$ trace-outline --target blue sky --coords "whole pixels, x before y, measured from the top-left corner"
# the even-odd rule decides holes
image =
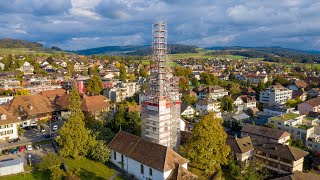
[[[242,46],[280,46],[299,49],[309,49],[320,50],[320,1],[316,0],[0,0],[0,38],[16,38],[39,42],[47,46],[55,45],[64,49],[73,50],[113,45],[138,45],[151,44],[151,24],[156,17],[167,18],[169,31],[169,43],[197,44],[202,47],[235,45]]]

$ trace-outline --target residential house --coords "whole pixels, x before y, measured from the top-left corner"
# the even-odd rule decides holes
[[[209,112],[215,112],[217,117],[221,117],[220,104],[220,102],[212,100],[201,100],[195,103],[196,107],[196,110],[201,114],[207,114]]]
[[[293,90],[292,95],[292,99],[298,99],[302,101],[305,101],[307,98],[307,92],[306,92],[303,90]]]
[[[252,74],[246,74],[248,75],[243,75],[245,79],[245,81],[248,81],[252,84],[258,84],[260,82],[266,83],[268,80],[268,76],[266,75],[258,74],[260,75]]]
[[[170,148],[162,145],[145,140],[137,136],[128,133],[121,130],[108,145],[111,154],[110,158],[110,162],[124,171],[130,175],[134,179],[142,180],[147,179],[157,180],[186,179],[195,179],[198,177],[188,171],[188,161]]]
[[[37,126],[39,120],[50,118],[51,118],[53,111],[54,113],[54,108],[53,106],[47,97],[43,96],[44,95],[36,94],[38,95],[17,96],[14,97],[10,102],[8,106],[7,111],[13,115],[21,120],[21,127],[33,126]]]
[[[278,174],[290,174],[296,171],[303,171],[303,167],[304,157],[308,155],[309,153],[307,152],[291,146],[277,143],[271,142],[267,140],[257,139],[253,139],[252,137],[252,141],[254,148],[254,153],[253,160],[260,163],[261,164],[270,171],[274,172]]]
[[[0,96],[0,105],[6,104],[10,102],[13,98],[13,96]]]
[[[228,135],[226,142],[227,145],[230,146],[231,150],[230,155],[234,157],[239,164],[247,164],[248,161],[252,160],[254,152],[254,148],[250,138],[250,136],[239,138],[236,135],[235,137],[231,136]]]
[[[274,180],[316,180],[320,179],[320,175],[313,173],[307,173],[299,171],[296,171],[292,173],[292,174],[280,177],[273,179]]]
[[[181,108],[180,113],[181,111],[181,116],[184,117],[188,118],[192,118],[196,115],[196,111],[195,108],[188,104],[184,102],[182,102],[180,108]]]
[[[292,83],[293,84],[288,85],[288,89],[295,91],[300,90],[304,90],[308,85],[305,81],[301,80],[297,80]]]
[[[304,115],[311,113],[309,112],[314,112],[319,113],[320,111],[320,97],[316,97],[316,98],[311,99],[300,104],[298,104],[298,108],[297,108],[300,114],[306,114]]]
[[[111,105],[110,104],[105,96],[100,95],[92,96],[88,96],[84,94],[82,97],[82,102],[80,107],[82,111],[87,113],[91,113],[95,115],[98,115],[103,112],[110,110]]]
[[[33,74],[34,70],[34,66],[30,65],[30,63],[26,61],[27,62],[23,62],[25,63],[18,69],[19,71],[23,72],[24,75]]]
[[[309,95],[312,97],[318,97],[320,94],[320,88],[313,88],[307,91],[308,96]]]
[[[255,97],[253,96],[247,95],[244,95],[240,96],[243,101],[243,109],[246,110],[251,109],[255,109],[257,105],[257,102]]]
[[[8,140],[18,138],[18,134],[17,125],[18,124],[22,121],[18,119],[18,118],[12,115],[6,110],[2,107],[0,105],[0,139],[3,140]]]
[[[234,101],[234,111],[237,113],[242,112],[244,109],[244,102],[240,96],[231,96]]]
[[[264,139],[268,140],[272,142],[289,145],[289,141],[291,134],[283,130],[274,129],[266,127],[248,124],[245,124],[241,130],[241,137],[245,137],[249,136],[252,138],[260,139]]]
[[[279,84],[275,85],[272,85],[263,91],[260,92],[260,103],[272,105],[283,105],[285,104],[287,100],[292,99],[292,90],[286,88]]]
[[[270,107],[266,107],[263,109],[263,113],[269,116],[282,116],[284,114],[288,113],[292,113],[299,114],[299,112],[295,110],[295,108],[282,107],[276,106],[268,106]]]
[[[215,86],[210,86],[205,88],[201,91],[199,92],[198,97],[198,98],[203,100],[204,99],[211,99],[216,100],[221,98],[229,94],[229,92],[223,88],[217,85]]]

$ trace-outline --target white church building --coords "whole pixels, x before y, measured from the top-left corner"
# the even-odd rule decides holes
[[[137,179],[142,180],[157,180],[190,179],[195,179],[198,177],[187,170],[187,166],[188,160],[184,158],[177,153],[172,149],[168,147],[155,143],[145,140],[139,137],[123,131],[120,131],[115,137],[108,145],[111,153],[110,160],[112,163],[120,168],[130,175]]]

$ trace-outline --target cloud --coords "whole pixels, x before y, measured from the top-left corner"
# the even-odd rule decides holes
[[[196,0],[76,0],[2,0],[0,4],[0,37],[19,38],[35,41],[44,42],[47,46],[57,45],[67,49],[78,49],[110,45],[151,44],[151,25],[155,18],[162,17],[168,21],[169,43],[185,43],[198,45],[204,47],[208,46],[231,45],[256,46],[280,46],[302,49],[320,49],[320,16],[318,12],[320,4],[317,0],[258,0],[254,1],[240,0]]]

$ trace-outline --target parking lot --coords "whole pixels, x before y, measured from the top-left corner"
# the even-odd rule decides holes
[[[28,164],[29,166],[29,155],[31,155],[31,163],[32,165],[36,164],[40,162],[42,156],[46,154],[48,152],[54,152],[54,149],[51,143],[49,143],[47,144],[39,145],[39,149],[36,149],[33,145],[32,149],[33,148],[32,150],[26,150],[26,149],[22,152],[19,151],[20,147],[18,146],[11,149],[9,149],[9,154],[0,156],[0,161],[2,161],[10,159],[24,159],[25,164]],[[16,151],[17,149],[16,154],[13,154],[14,148]]]
[[[26,130],[25,131],[23,135],[19,137],[20,141],[19,142],[15,142],[9,143],[5,141],[1,141],[0,144],[0,150],[8,149],[19,146],[24,145],[31,144],[33,143],[42,141],[47,139],[51,139],[50,136],[50,123],[46,124],[42,125],[45,129],[43,133],[39,127],[39,129],[35,128],[34,129]],[[53,138],[57,136],[57,132],[62,126],[64,122],[65,121],[54,121],[56,122],[51,122],[51,126],[57,125],[58,127],[59,128],[55,131],[52,130],[51,133]]]

